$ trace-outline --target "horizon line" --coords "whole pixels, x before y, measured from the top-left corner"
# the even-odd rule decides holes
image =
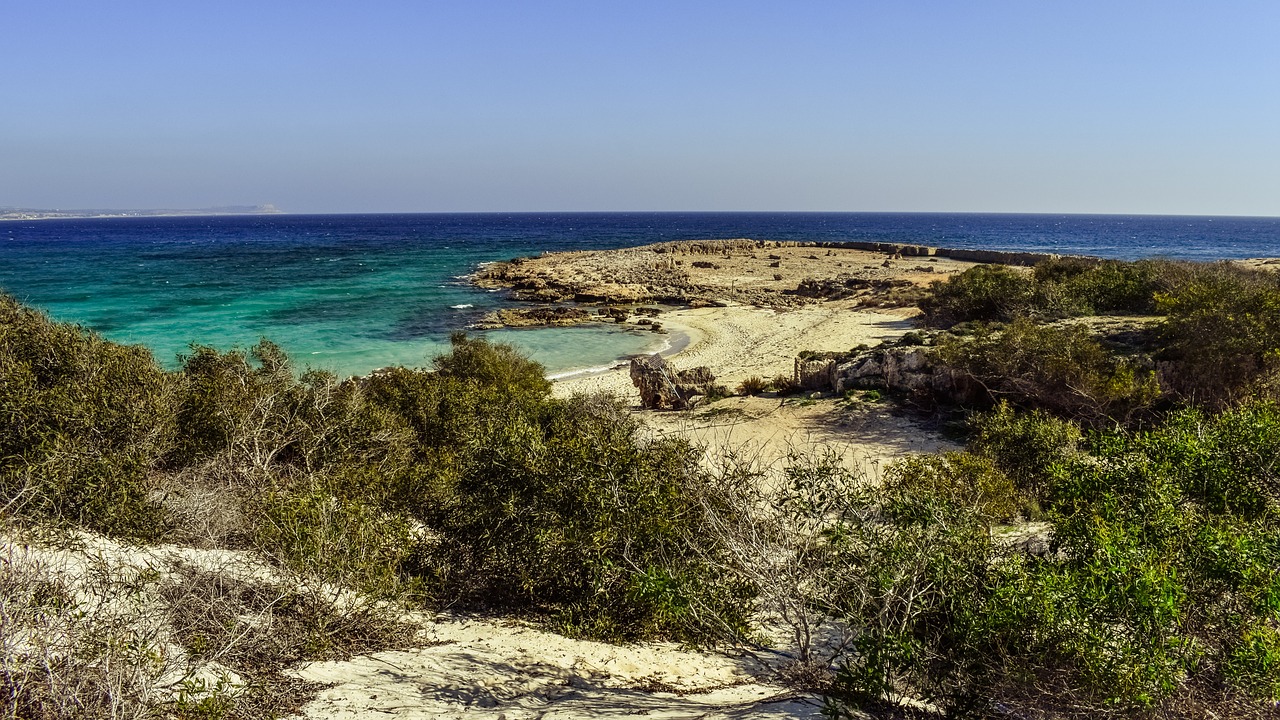
[[[275,209],[268,211],[233,211],[165,209],[43,209],[7,206],[0,208],[0,222],[31,220],[64,220],[91,219],[102,220],[176,217],[324,216],[421,215],[580,215],[675,214],[830,215],[971,215],[1113,217],[1165,217],[1259,219],[1280,219],[1280,214],[1240,214],[1070,211],[908,210],[403,210],[381,211],[295,211]],[[49,214],[49,217],[5,217],[1,215],[18,213]]]

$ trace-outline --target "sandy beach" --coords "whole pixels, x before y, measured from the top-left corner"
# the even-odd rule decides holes
[[[837,453],[846,463],[872,475],[901,454],[952,448],[951,444],[906,416],[889,412],[883,405],[847,402],[840,398],[778,397],[772,393],[754,397],[734,396],[691,412],[642,410],[626,364],[601,372],[576,375],[556,380],[552,392],[559,396],[604,392],[620,397],[656,433],[682,435],[705,447],[709,464],[725,454],[753,458],[767,466],[776,466],[791,455],[829,451]],[[795,357],[802,351],[844,351],[861,344],[873,345],[899,337],[912,328],[913,309],[861,310],[847,300],[780,310],[738,305],[672,311],[659,316],[665,327],[688,335],[687,345],[665,356],[679,368],[708,366],[730,390],[747,377],[792,376]]]
[[[800,244],[729,240],[662,244],[610,251],[557,253],[490,268],[477,279],[482,286],[512,288],[516,306],[539,308],[635,308],[646,301],[683,299],[688,306],[628,317],[628,324],[656,322],[669,334],[671,349],[661,353],[679,369],[705,366],[731,391],[747,377],[792,377],[796,357],[803,351],[839,351],[893,340],[914,328],[911,292],[973,265],[948,258],[896,256],[892,254]],[[951,448],[950,444],[912,419],[878,405],[828,397],[734,396],[690,412],[644,410],[626,364],[622,362],[607,370],[573,374],[555,379],[553,393],[560,397],[601,392],[619,397],[657,434],[680,434],[705,447],[707,463],[724,456],[751,457],[765,466],[776,466],[795,453],[835,452],[848,464],[873,475],[901,454]],[[573,303],[570,298],[585,299],[591,303]]]
[[[687,341],[676,343],[677,349],[663,355],[680,367],[708,366],[719,380],[731,388],[749,376],[771,377],[792,374],[795,356],[804,350],[821,351],[847,350],[860,344],[872,345],[895,338],[910,330],[913,310],[863,311],[850,301],[805,305],[790,311],[735,304],[727,306],[677,310],[661,314],[657,319],[672,332],[687,334]],[[561,396],[606,391],[634,404],[640,401],[624,364],[607,371],[570,376],[556,380],[554,392]]]

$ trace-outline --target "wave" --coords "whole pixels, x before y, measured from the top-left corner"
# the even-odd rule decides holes
[[[472,308],[475,306],[472,304],[458,304],[449,306],[453,309],[465,309]]]
[[[613,364],[607,365],[576,369],[549,374],[546,376],[548,380],[559,380],[581,375],[586,375],[603,373],[618,368],[625,367],[628,363],[624,361],[615,361]]]

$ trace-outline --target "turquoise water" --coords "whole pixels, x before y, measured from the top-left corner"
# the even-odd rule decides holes
[[[478,242],[451,232],[426,233],[408,224],[375,217],[357,221],[314,218],[285,220],[274,218],[179,218],[28,223],[17,227],[0,226],[5,263],[0,268],[0,288],[58,318],[78,322],[116,341],[147,345],[163,363],[173,367],[194,342],[222,349],[250,346],[265,337],[287,349],[298,365],[333,371],[339,375],[362,374],[390,365],[423,366],[448,347],[448,332],[463,328],[506,300],[503,294],[474,289],[464,279],[479,263],[537,251],[524,242]],[[666,337],[602,325],[557,329],[495,331],[481,334],[520,346],[554,373],[607,365],[624,356],[657,349]]]
[[[266,336],[281,345],[301,364],[345,374],[361,374],[389,365],[421,366],[446,349],[449,331],[463,328],[506,301],[505,294],[476,290],[464,280],[480,263],[548,251],[613,248],[674,239],[739,238],[822,241],[871,240],[957,247],[1087,254],[1127,258],[1161,255],[1205,260],[1280,255],[1280,218],[1211,218],[1207,217],[837,213],[553,213],[549,214],[477,214],[132,218],[0,222],[0,289],[61,319],[81,323],[116,341],[144,344],[171,367],[193,342],[224,349],[249,346]],[[653,350],[665,337],[607,326],[491,332],[488,336],[518,344],[554,372],[608,365],[625,355]]]

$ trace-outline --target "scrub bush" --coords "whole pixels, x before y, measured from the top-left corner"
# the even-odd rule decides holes
[[[840,661],[827,709],[839,717],[848,706],[874,711],[890,710],[907,698],[922,698],[952,710],[971,691],[973,666],[984,661],[982,650],[967,637],[970,617],[981,610],[988,591],[985,583],[996,554],[989,529],[996,519],[985,512],[1007,513],[1008,485],[984,459],[961,455],[916,457],[890,467],[882,487],[865,486],[845,494],[833,507],[821,491],[805,504],[819,511],[826,522],[825,583],[828,588],[822,601],[827,613],[851,623],[851,649]]]
[[[1040,552],[991,541],[992,511],[973,498],[977,487],[937,481],[940,459],[900,463],[880,495],[868,495],[831,528],[831,541],[850,553],[831,568],[849,580],[836,606],[861,633],[833,688],[830,710],[898,706],[910,697],[930,701],[949,716],[1169,717],[1268,717],[1280,699],[1280,581],[1273,570],[1280,561],[1280,490],[1275,469],[1280,458],[1280,410],[1270,403],[1252,403],[1214,417],[1192,410],[1180,412],[1159,428],[1141,433],[1113,431],[1097,434],[1078,453],[1055,452],[1044,497],[1052,530],[1050,547]],[[1050,427],[1047,417],[1016,418],[1005,408],[986,420],[987,450],[1012,447],[1021,431],[1042,449],[1077,438],[1070,428]],[[989,443],[994,428],[1000,445]]]
[[[406,566],[414,556],[418,545],[408,518],[403,515],[385,512],[373,505],[338,495],[320,479],[312,479],[309,487],[274,491],[261,500],[255,544],[266,556],[304,577],[320,578],[376,596],[398,596],[406,590]]]
[[[118,536],[145,539],[157,537],[166,528],[162,511],[148,496],[148,473],[168,446],[173,430],[169,378],[144,347],[113,344],[75,325],[57,322],[0,294],[0,504],[0,509],[18,516],[49,519]]]
[[[933,326],[946,328],[962,322],[1008,322],[1018,317],[1057,319],[1109,313],[1149,315],[1168,313],[1167,300],[1201,292],[1200,287],[1207,283],[1218,287],[1256,284],[1276,286],[1276,276],[1247,269],[1228,263],[1206,264],[1153,259],[1134,261],[1104,260],[1093,258],[1062,257],[1041,262],[1028,274],[1004,266],[978,265],[951,277],[931,284],[928,295],[920,304],[927,323]]]
[[[1070,421],[1059,419],[1041,410],[1019,413],[1006,402],[1001,402],[991,411],[973,416],[970,420],[971,435],[968,444],[969,451],[992,459],[998,469],[1010,478],[1017,490],[1038,502],[1043,501],[1054,467],[1066,461],[1079,451],[1083,436],[1079,426]]]
[[[947,328],[961,322],[977,320],[984,321],[1007,321],[1025,314],[1035,306],[1036,285],[1031,275],[1000,265],[976,265],[946,280],[931,282],[929,294],[918,303],[927,324],[933,327]]]
[[[966,374],[978,382],[992,402],[1004,399],[1016,404],[1043,409],[1086,425],[1103,426],[1113,422],[1127,422],[1150,407],[1159,397],[1159,389],[1153,370],[1145,367],[1141,360],[1117,355],[1106,350],[1083,325],[1044,326],[1023,318],[1001,327],[979,325],[969,337],[943,336],[937,344],[937,357],[942,363]]]
[[[494,606],[546,611],[574,633],[625,639],[661,635],[694,642],[745,622],[746,593],[707,562],[716,549],[694,547],[703,515],[699,499],[710,480],[697,466],[696,454],[686,442],[672,439],[640,440],[637,424],[622,405],[606,398],[578,398],[567,402],[549,398],[517,415],[507,411],[498,416],[482,413],[454,489],[457,494],[438,525],[441,541],[426,557],[432,580],[444,594]]]
[[[237,350],[221,353],[210,347],[193,346],[191,355],[182,358],[183,365],[178,377],[177,425],[182,429],[170,459],[173,466],[188,465],[227,453],[239,464],[264,471],[291,442],[289,422],[294,416],[288,409],[297,406],[302,389],[296,381],[289,359],[278,346],[264,340],[248,351]]]
[[[1267,273],[1251,273],[1228,267],[1210,266],[1177,290],[1157,298],[1157,308],[1167,316],[1159,334],[1161,349],[1157,357],[1167,366],[1166,376],[1171,390],[1191,402],[1214,408],[1225,407],[1247,395],[1274,374],[1280,354],[1280,278]]]
[[[736,391],[739,395],[758,395],[762,393],[769,387],[769,383],[760,376],[751,376],[746,378],[737,386]]]

